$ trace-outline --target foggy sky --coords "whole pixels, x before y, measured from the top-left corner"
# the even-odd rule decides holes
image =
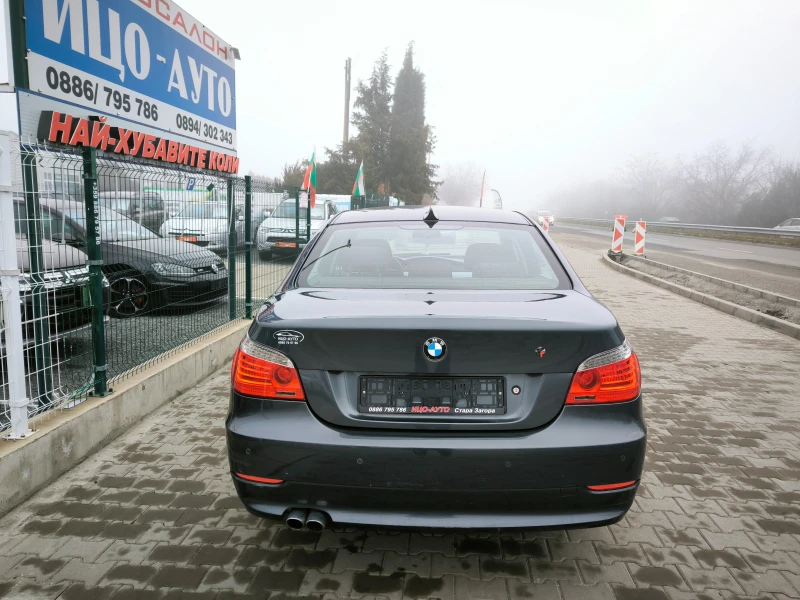
[[[416,63],[427,76],[427,120],[434,126],[438,142],[433,161],[442,164],[471,161],[487,169],[487,186],[499,189],[507,207],[538,208],[546,193],[560,186],[604,176],[635,153],[658,152],[667,158],[698,152],[716,139],[737,143],[750,137],[791,159],[800,159],[800,1],[742,1],[584,2],[384,2],[338,1],[182,0],[183,7],[242,52],[237,67],[237,122],[241,170],[279,176],[282,165],[342,141],[344,59],[353,58],[353,82],[368,77],[374,61],[386,46],[395,75],[408,42],[415,40]]]

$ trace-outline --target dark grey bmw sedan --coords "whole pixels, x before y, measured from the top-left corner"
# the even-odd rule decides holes
[[[319,530],[328,525],[480,529],[582,527],[610,524],[622,518],[633,502],[642,472],[646,442],[639,363],[614,316],[587,291],[552,240],[525,215],[509,211],[438,206],[349,211],[337,215],[308,245],[277,292],[262,307],[234,357],[227,437],[230,466],[236,490],[248,510],[263,517],[285,520],[289,527]]]

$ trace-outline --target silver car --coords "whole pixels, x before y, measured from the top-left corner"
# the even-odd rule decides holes
[[[300,232],[297,236],[296,199],[287,199],[277,206],[270,216],[263,221],[259,227],[256,241],[259,255],[262,260],[269,260],[275,255],[286,255],[293,254],[305,246],[305,240],[307,209],[301,207],[299,216]],[[311,238],[315,235],[339,210],[334,202],[330,200],[316,203],[315,207],[311,208]]]
[[[176,215],[169,218],[161,227],[159,233],[163,237],[167,237],[190,243],[220,253],[226,253],[228,245],[228,212],[226,204],[222,202],[194,202],[189,204]],[[236,246],[244,244],[244,217],[241,208],[237,206],[234,213],[236,234]]]
[[[792,218],[783,222],[774,228],[775,229],[794,231],[800,231],[800,218]]]

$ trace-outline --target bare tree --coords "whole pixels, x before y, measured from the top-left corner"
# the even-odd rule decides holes
[[[440,203],[451,205],[478,206],[480,197],[480,191],[482,176],[482,170],[473,162],[457,163],[444,166],[444,178],[437,192]]]
[[[746,142],[736,151],[722,141],[711,145],[704,154],[697,155],[691,159],[679,158],[677,175],[681,184],[681,192],[689,209],[695,212],[697,217],[709,223],[734,222],[739,211],[746,199],[754,194],[765,194],[770,182],[773,178],[775,162],[772,149],[767,147],[758,148],[751,142]]]
[[[663,162],[656,153],[633,156],[616,174],[616,179],[628,189],[640,212],[636,217],[643,218],[658,218],[663,209],[671,200],[676,187],[676,181],[674,169]]]

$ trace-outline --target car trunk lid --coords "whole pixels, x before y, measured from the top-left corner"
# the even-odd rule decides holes
[[[486,291],[305,290],[285,293],[263,308],[249,333],[256,342],[279,349],[290,357],[299,368],[310,406],[319,417],[338,426],[383,428],[506,429],[542,427],[559,414],[573,373],[585,358],[621,344],[624,338],[612,314],[592,298],[571,290],[550,292]],[[458,378],[480,386],[482,378],[500,384],[507,402],[500,414],[366,414],[358,408],[366,377],[380,377],[434,384],[437,378],[455,385]],[[442,341],[447,348],[439,361],[426,358],[424,344],[432,337]]]

